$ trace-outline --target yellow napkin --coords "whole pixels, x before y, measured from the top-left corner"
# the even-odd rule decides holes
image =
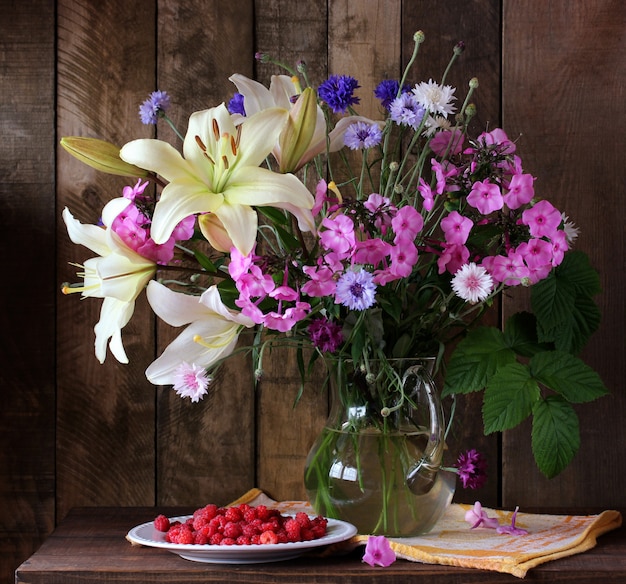
[[[422,536],[407,538],[388,538],[397,557],[418,562],[484,569],[508,573],[523,579],[529,569],[548,561],[583,552],[594,547],[598,536],[621,526],[622,518],[620,512],[608,510],[596,515],[582,516],[517,513],[516,526],[527,530],[528,534],[520,536],[497,534],[494,529],[481,528],[471,529],[464,517],[470,505],[452,504],[431,532]],[[259,489],[253,489],[232,504],[266,505],[280,509],[282,513],[291,514],[301,511],[314,513],[309,503],[302,501],[274,501]],[[512,512],[483,508],[490,517],[496,517],[501,524],[510,524]],[[346,545],[353,548],[368,541],[368,535],[356,535]]]

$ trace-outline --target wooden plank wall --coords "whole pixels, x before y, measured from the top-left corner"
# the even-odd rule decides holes
[[[133,138],[155,135],[179,144],[167,126],[143,127],[137,114],[138,105],[154,88],[170,91],[174,104],[172,118],[183,131],[189,113],[228,100],[234,88],[226,78],[236,71],[268,83],[276,67],[255,63],[253,53],[261,50],[290,65],[303,58],[315,83],[332,73],[351,74],[360,79],[363,110],[376,115],[371,90],[381,77],[397,77],[411,50],[413,33],[421,28],[426,35],[412,82],[439,78],[456,42],[463,39],[467,48],[448,78],[462,97],[470,77],[479,77],[477,128],[502,124],[516,138],[527,170],[538,177],[537,187],[572,217],[582,229],[578,247],[588,252],[601,272],[603,323],[584,356],[600,372],[613,395],[580,410],[584,446],[571,467],[560,477],[548,482],[534,469],[526,430],[483,439],[480,422],[480,400],[474,396],[461,402],[459,443],[479,446],[487,452],[492,476],[480,493],[458,493],[458,500],[480,499],[484,504],[623,506],[626,474],[624,413],[624,231],[617,199],[626,187],[623,102],[624,95],[626,10],[620,0],[581,2],[533,0],[332,0],[244,0],[234,3],[221,0],[127,0],[102,3],[91,0],[39,0],[23,3],[1,0],[0,63],[0,197],[4,259],[0,432],[0,581],[9,581],[16,566],[28,557],[71,507],[79,505],[199,505],[210,500],[223,504],[256,485],[278,498],[304,497],[300,475],[303,459],[326,413],[326,396],[312,383],[295,411],[292,406],[297,380],[289,353],[274,351],[264,365],[265,375],[256,392],[248,363],[239,359],[220,375],[212,394],[199,405],[181,401],[168,388],[153,389],[142,371],[175,334],[155,321],[143,296],[122,336],[132,364],[120,367],[110,355],[102,366],[93,357],[93,327],[99,316],[99,301],[60,296],[59,283],[74,279],[75,266],[91,254],[69,242],[59,214],[66,204],[80,221],[96,222],[103,203],[118,195],[126,180],[93,172],[57,147],[60,136],[76,134],[99,137],[121,144]],[[525,301],[513,296],[504,300],[504,316]]]

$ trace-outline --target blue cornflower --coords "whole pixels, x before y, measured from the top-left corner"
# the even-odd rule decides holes
[[[244,104],[244,96],[239,93],[234,93],[233,97],[232,97],[227,106],[229,113],[234,114],[240,114],[244,116],[246,115]]]
[[[335,298],[335,302],[343,305],[353,310],[364,310],[372,306],[375,302],[376,285],[373,280],[373,274],[363,269],[349,270],[342,274],[336,283]]]
[[[400,125],[410,126],[414,129],[418,128],[422,120],[426,110],[419,103],[415,95],[411,93],[404,93],[392,101],[389,107],[390,117],[394,122]]]
[[[353,96],[354,90],[360,87],[357,80],[350,76],[341,76],[333,75],[321,84],[318,89],[318,94],[321,100],[325,101],[334,113],[345,113],[349,106],[360,103],[360,98]]]
[[[160,113],[168,110],[170,106],[170,98],[166,91],[156,91],[151,93],[150,97],[142,103],[139,109],[141,120],[144,124],[156,124]]]
[[[353,150],[368,149],[380,144],[382,137],[382,132],[378,124],[370,124],[366,122],[359,121],[351,124],[347,129],[344,136],[344,144]]]
[[[389,109],[390,104],[395,100],[398,95],[399,81],[388,79],[380,82],[374,91],[375,97],[381,101],[381,105],[386,109]],[[410,92],[410,85],[405,84],[402,89],[402,93]]]

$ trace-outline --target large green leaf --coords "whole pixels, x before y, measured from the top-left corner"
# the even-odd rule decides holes
[[[540,281],[534,285],[531,291],[531,305],[540,327],[545,332],[570,321],[575,302],[576,294],[576,288],[574,284],[567,279],[559,278],[554,270],[548,277]]]
[[[443,395],[468,393],[481,390],[486,387],[489,379],[498,368],[515,361],[515,354],[507,345],[503,333],[494,327],[480,327],[470,332],[464,340],[460,342],[450,359],[447,368]]]
[[[548,478],[553,478],[569,465],[580,446],[579,424],[577,415],[572,406],[558,396],[553,395],[537,402],[533,408],[532,447],[534,457],[540,471]]]
[[[537,383],[533,380],[527,367],[519,363],[515,362],[498,369],[496,373],[492,376],[484,393],[483,416],[485,434],[506,430],[515,427],[530,415],[534,405],[540,397],[540,392]]]
[[[578,294],[589,296],[593,296],[601,292],[601,288],[599,274],[592,266],[588,257],[584,252],[578,251],[571,251],[565,255],[563,262],[556,268],[555,272],[558,278],[562,279],[566,279],[573,283],[576,287]]]
[[[520,312],[513,315],[507,320],[504,331],[504,337],[507,345],[519,355],[529,357],[540,351],[550,350],[551,346],[547,344],[538,342],[537,335],[537,324],[534,314],[527,312]]]
[[[582,403],[594,400],[608,393],[608,390],[597,373],[578,358],[568,353],[557,351],[539,353],[531,358],[529,365],[532,376],[536,381],[558,393],[567,401],[573,403]]]

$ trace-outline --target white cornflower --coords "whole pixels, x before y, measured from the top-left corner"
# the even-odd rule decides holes
[[[564,223],[563,230],[565,233],[568,244],[572,244],[577,238],[580,232],[580,230],[573,222],[569,221],[569,217],[562,213],[562,218]]]
[[[476,265],[472,262],[462,266],[455,274],[451,282],[451,286],[457,296],[473,304],[483,301],[489,295],[493,288],[493,279],[484,267]]]
[[[430,79],[428,82],[421,82],[414,87],[412,91],[418,102],[428,111],[433,114],[442,114],[445,118],[449,114],[454,113],[455,109],[451,102],[456,98],[453,95],[456,89],[448,85],[442,86]]]

